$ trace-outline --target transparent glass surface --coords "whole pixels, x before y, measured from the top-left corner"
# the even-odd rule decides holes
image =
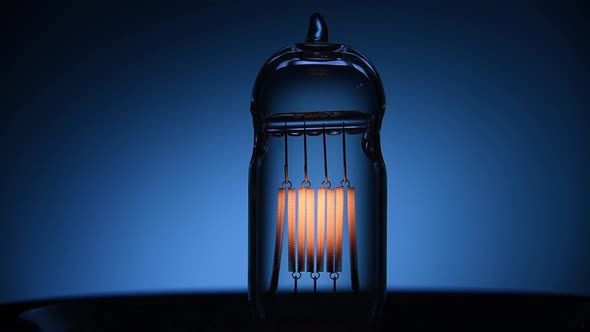
[[[379,134],[385,105],[382,84],[373,66],[362,54],[347,46],[327,42],[327,37],[310,40],[309,33],[307,42],[287,47],[271,57],[262,68],[255,84],[251,105],[254,127],[254,146],[249,173],[249,298],[257,318],[284,320],[329,320],[331,315],[360,320],[372,320],[378,316],[384,301],[386,288],[386,173],[381,151]]]

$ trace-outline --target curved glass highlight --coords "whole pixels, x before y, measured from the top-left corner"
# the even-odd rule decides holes
[[[327,28],[322,18],[315,13],[311,18],[307,41],[290,46],[273,55],[262,68],[255,83],[251,104],[254,127],[254,147],[249,169],[249,298],[257,318],[272,320],[327,320],[339,318],[327,316],[335,314],[362,321],[372,321],[378,316],[384,301],[386,288],[386,173],[380,145],[380,129],[385,106],[384,93],[380,78],[371,63],[359,52],[347,46],[327,42]]]

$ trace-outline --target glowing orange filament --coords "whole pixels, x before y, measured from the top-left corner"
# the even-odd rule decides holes
[[[299,188],[297,198],[298,203],[297,228],[297,272],[305,271],[305,254],[306,224],[306,211],[307,213],[306,204],[307,188]]]
[[[330,188],[331,189],[327,189],[327,241],[328,249],[327,268],[328,272],[335,272],[335,252],[336,248],[335,213],[335,190]]]
[[[307,259],[307,267],[306,271],[311,272],[315,272],[314,265],[314,244],[315,230],[315,204],[314,189],[310,188],[305,188],[305,209],[306,213],[305,218],[306,229]]]
[[[337,187],[336,190],[336,226],[335,224],[336,239],[335,252],[336,250],[335,268],[335,272],[342,272],[342,243],[343,239],[344,207],[344,194],[343,187]]]
[[[317,206],[317,246],[316,267],[317,271],[321,272],[325,271],[324,261],[325,245],[326,212],[327,202],[326,203],[327,193],[327,189],[322,187],[318,189]]]
[[[287,202],[287,213],[288,235],[288,272],[295,272],[296,268],[295,247],[296,249],[295,238],[295,216],[296,202],[295,189],[289,187],[288,191]]]

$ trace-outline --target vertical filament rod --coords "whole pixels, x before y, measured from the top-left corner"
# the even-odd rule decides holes
[[[285,121],[285,137],[284,144],[285,148],[284,165],[284,184],[289,183],[288,170],[288,139],[287,126]]]
[[[326,134],[325,127],[324,125],[322,134],[323,142],[323,149],[324,169],[324,183],[329,184],[328,173],[327,155],[326,138]]]
[[[342,135],[343,155],[343,170],[344,174],[343,183],[344,183],[348,182],[347,173],[346,154],[346,132],[344,123],[343,122],[342,131]]]
[[[305,121],[304,123],[304,130],[303,134],[304,142],[304,183],[310,184],[308,177],[308,172],[307,153],[307,134],[305,126]]]

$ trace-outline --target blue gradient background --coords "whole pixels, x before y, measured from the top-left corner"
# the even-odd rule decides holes
[[[355,3],[321,2],[236,4],[229,1],[177,2],[153,3],[39,3],[3,10],[0,108],[0,302],[81,295],[195,291],[246,291],[247,267],[247,170],[252,147],[252,129],[249,105],[252,85],[263,62],[278,48],[304,39],[309,15],[316,10],[324,14],[330,28],[330,40],[348,43],[366,54],[379,69],[387,94],[387,108],[382,131],[382,144],[389,175],[388,218],[388,281],[389,289],[534,292],[590,295],[589,146],[589,84],[588,11],[583,2],[469,2]]]

